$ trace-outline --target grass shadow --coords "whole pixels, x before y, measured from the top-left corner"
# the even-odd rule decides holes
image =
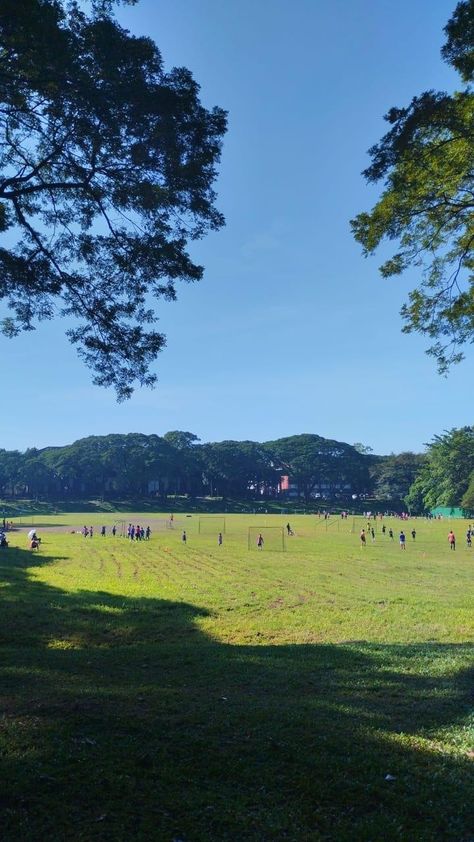
[[[0,555],[1,644],[0,752],[3,784],[0,796],[3,840],[151,840],[198,842],[212,840],[413,840],[467,842],[474,837],[472,760],[454,749],[473,703],[472,646],[465,645],[391,646],[354,642],[341,645],[232,646],[209,639],[198,627],[206,612],[188,603],[110,595],[103,592],[66,592],[32,578],[30,569],[57,562],[60,558],[12,548]]]

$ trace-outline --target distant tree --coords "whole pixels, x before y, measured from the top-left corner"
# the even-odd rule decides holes
[[[60,448],[48,448],[40,453],[40,458],[54,472],[60,483],[61,491],[65,496],[79,497],[85,494],[97,494],[101,495],[119,493],[129,496],[147,494],[149,480],[167,480],[172,474],[174,467],[174,452],[170,445],[160,436],[132,433],[127,435],[113,434],[106,436],[91,436],[77,441],[70,445]]]
[[[461,503],[462,507],[474,513],[474,470],[471,475],[468,487],[462,498]]]
[[[409,512],[413,514],[421,514],[432,508],[425,502],[425,483],[420,473],[414,480],[407,493],[404,498],[404,501]]]
[[[363,173],[369,183],[383,182],[384,188],[381,196],[370,213],[360,213],[351,223],[355,238],[362,244],[366,255],[373,254],[384,240],[397,241],[401,248],[379,268],[383,277],[398,275],[412,265],[419,273],[419,284],[409,295],[409,302],[403,306],[404,332],[416,331],[434,340],[428,351],[437,361],[440,372],[445,372],[451,364],[463,358],[462,347],[474,340],[474,93],[470,85],[474,77],[474,1],[459,2],[445,29],[447,41],[442,51],[443,57],[458,70],[467,86],[453,95],[429,90],[414,98],[408,107],[391,109],[385,117],[392,129],[369,151],[373,162]]]
[[[352,445],[357,452],[364,455],[368,455],[373,453],[373,448],[360,442],[357,442]]]
[[[469,487],[474,470],[474,427],[468,426],[458,429],[453,429],[441,435],[436,435],[428,447],[425,461],[408,495],[407,500],[418,504],[422,500],[426,509],[430,509],[438,505],[453,506],[460,506]]]
[[[164,440],[171,446],[177,450],[182,451],[188,451],[200,442],[200,439],[194,434],[190,432],[178,431],[170,431],[164,434]]]
[[[170,431],[164,434],[164,440],[169,447],[172,454],[172,466],[170,472],[170,489],[176,493],[180,492],[195,495],[202,491],[202,474],[203,470],[202,457],[202,449],[199,445],[200,439],[195,434],[185,431]]]
[[[359,493],[367,489],[369,478],[366,458],[357,452],[354,447],[348,444],[331,440],[312,434],[302,434],[264,443],[270,452],[280,461],[281,468],[280,472],[285,471],[297,485],[300,494],[307,503],[315,493],[323,493],[330,497],[335,493],[342,493],[352,491]]]
[[[278,475],[273,465],[271,456],[263,445],[256,442],[248,441],[239,442],[231,440],[204,445],[202,449],[204,481],[212,492],[221,496],[232,495],[238,497],[255,496],[260,487],[261,483],[276,484]]]
[[[12,451],[0,450],[0,490],[4,495],[13,496],[17,493],[18,486],[21,482],[23,455],[18,451]]]
[[[83,463],[80,459],[80,449],[77,443],[59,448],[53,447],[44,449],[41,453],[41,458],[48,468],[56,474],[58,485],[58,492],[60,497],[69,497],[76,496],[78,499],[83,491]]]
[[[425,461],[424,455],[406,452],[385,457],[373,465],[371,471],[374,482],[374,495],[381,500],[403,501]]]
[[[115,387],[119,399],[129,398],[135,384],[150,385],[157,381],[149,366],[166,342],[164,336],[153,328],[156,318],[150,300],[176,298],[175,281],[198,281],[204,271],[187,254],[187,242],[223,225],[223,216],[215,209],[213,185],[227,118],[221,109],[206,110],[199,101],[199,87],[188,70],[178,67],[166,73],[158,47],[148,38],[131,36],[111,15],[112,1],[95,0],[88,15],[76,3],[57,0],[3,0],[0,12],[0,232],[5,234],[0,252],[0,296],[9,311],[1,326],[6,337],[34,328],[37,321],[58,316],[70,317],[67,335],[94,374],[94,383]]]
[[[58,489],[58,485],[55,472],[45,463],[41,456],[41,452],[35,449],[29,449],[22,455],[20,467],[18,473],[18,480],[21,485],[21,495],[27,497],[38,497],[47,498],[53,496]]]

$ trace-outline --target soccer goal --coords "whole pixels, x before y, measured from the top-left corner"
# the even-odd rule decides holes
[[[254,527],[252,526],[248,528],[248,549],[279,551],[285,551],[286,547],[285,540],[285,531],[284,527],[275,526],[271,527]]]
[[[115,526],[116,532],[120,537],[126,537],[127,535],[127,522],[124,520],[118,520],[114,522],[113,526]]]
[[[199,517],[198,524],[198,534],[209,534],[226,533],[226,518],[222,516],[208,516],[206,517]]]

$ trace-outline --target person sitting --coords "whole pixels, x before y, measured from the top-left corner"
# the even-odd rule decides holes
[[[0,548],[8,548],[8,542],[6,538],[5,533],[2,531],[0,531]]]
[[[39,549],[40,543],[41,543],[41,539],[37,534],[36,530],[32,529],[28,534],[29,542],[30,549]]]

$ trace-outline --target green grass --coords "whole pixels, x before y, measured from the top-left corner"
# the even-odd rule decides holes
[[[152,541],[133,544],[119,537],[85,539],[70,532],[84,523],[111,525],[117,514],[35,516],[38,529],[61,523],[64,532],[44,532],[40,553],[27,550],[25,532],[12,532],[10,549],[0,552],[0,674],[1,840],[114,840],[157,840],[195,842],[230,840],[336,840],[385,840],[473,842],[474,836],[473,789],[473,607],[474,551],[465,548],[465,523],[454,523],[459,547],[451,553],[447,541],[448,523],[416,522],[416,542],[409,536],[405,553],[378,530],[375,542],[361,550],[358,535],[363,519],[325,522],[314,517],[290,517],[296,536],[287,539],[287,552],[247,550],[247,526],[285,525],[288,516],[227,516],[223,547],[213,533],[198,535],[198,517],[177,516],[174,530],[165,529],[166,516],[133,515],[134,521],[152,524]],[[189,535],[186,547],[180,539],[183,526]],[[397,539],[400,522],[392,521]]]

